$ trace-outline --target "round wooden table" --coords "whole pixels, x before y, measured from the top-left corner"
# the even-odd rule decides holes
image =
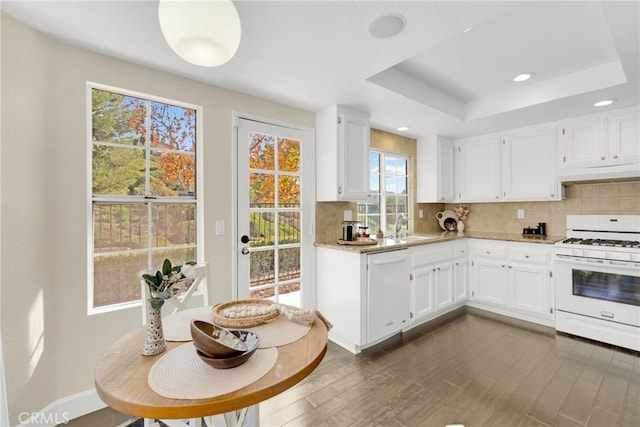
[[[187,400],[166,398],[155,393],[148,385],[149,370],[164,353],[154,356],[143,356],[141,352],[144,344],[145,327],[141,327],[118,341],[106,351],[96,367],[95,383],[98,394],[104,402],[112,408],[122,413],[143,418],[160,419],[184,419],[205,417],[229,412],[249,407],[274,396],[298,383],[312,372],[320,363],[326,353],[327,345],[327,326],[318,318],[309,331],[303,338],[290,344],[278,347],[278,358],[273,368],[263,377],[250,385],[231,393],[208,399]],[[167,352],[185,342],[168,342]]]

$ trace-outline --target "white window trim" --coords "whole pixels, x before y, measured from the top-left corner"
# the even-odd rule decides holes
[[[204,262],[204,205],[203,201],[204,163],[203,122],[204,124],[203,108],[200,106],[170,99],[89,81],[86,81],[86,136],[85,140],[86,156],[86,178],[87,184],[86,188],[87,242],[87,314],[92,315],[111,312],[130,308],[143,306],[141,300],[115,304],[99,307],[93,307],[94,292],[93,227],[93,201],[100,201],[99,196],[94,199],[92,188],[92,148],[89,144],[92,140],[92,89],[96,89],[113,92],[152,101],[159,102],[195,110],[196,114],[196,208],[196,261],[199,265]],[[184,199],[176,198],[163,198],[154,200],[155,203],[184,201]],[[109,198],[113,202],[116,198]],[[132,286],[139,285],[132,282]]]

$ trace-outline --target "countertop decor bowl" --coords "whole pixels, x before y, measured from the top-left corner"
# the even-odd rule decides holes
[[[247,352],[248,348],[244,341],[235,334],[228,330],[214,324],[199,320],[192,320],[190,327],[192,337],[194,341],[194,345],[203,353],[212,357],[226,357],[237,356],[243,353]]]
[[[260,339],[255,333],[244,330],[233,330],[229,331],[245,343],[248,350],[237,355],[225,357],[221,356],[212,356],[204,353],[196,346],[196,351],[201,360],[213,367],[219,369],[227,369],[239,366],[249,360],[249,359],[260,345]],[[194,340],[194,346],[196,343]]]

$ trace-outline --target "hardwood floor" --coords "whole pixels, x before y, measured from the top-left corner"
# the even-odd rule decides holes
[[[448,424],[462,424],[466,426],[591,426],[600,427],[640,425],[640,360],[637,353],[562,334],[556,334],[555,330],[490,314],[479,310],[467,309],[467,313],[435,329],[432,324],[420,327],[357,355],[353,355],[332,343],[323,362],[309,377],[293,388],[260,404],[261,426],[300,426],[444,426]],[[69,426],[116,426],[127,418],[106,409],[69,422]]]

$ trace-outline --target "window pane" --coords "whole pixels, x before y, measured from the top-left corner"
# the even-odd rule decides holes
[[[380,191],[380,175],[375,174],[371,174],[370,177],[370,192],[372,192],[376,193]]]
[[[278,139],[279,150],[278,152],[279,171],[296,172],[300,171],[300,141],[289,139]]]
[[[132,204],[108,204],[96,203],[93,207],[93,222],[94,252],[97,253],[121,251],[139,249],[147,247],[148,242],[147,225],[147,208],[144,203]]]
[[[138,253],[119,254],[98,256],[94,258],[94,276],[93,285],[94,299],[93,303],[95,307],[101,307],[114,304],[138,300],[140,299],[140,275],[141,271],[146,270],[148,261],[146,252]]]
[[[94,145],[92,154],[93,158],[92,167],[92,190],[94,195],[145,195],[145,151],[137,148],[132,148]]]
[[[273,174],[253,173],[249,173],[249,186],[250,184],[249,198],[250,208],[263,207],[275,207],[275,177]]]
[[[196,208],[195,204],[154,204],[152,207],[152,239],[151,243],[152,247],[168,247],[184,245],[196,245]]]
[[[278,280],[281,281],[296,279],[300,279],[300,247],[296,247],[292,248],[279,249],[279,265]]]
[[[195,127],[196,114],[195,110],[163,103],[155,102],[151,102],[151,116],[150,120],[151,146],[184,151],[195,152],[196,126]]]
[[[274,171],[275,167],[274,152],[275,140],[273,136],[254,133],[250,133],[249,146],[249,168]]]
[[[281,244],[300,243],[300,212],[281,212],[278,214],[279,222],[279,243]]]
[[[397,159],[396,160],[396,164],[397,168],[396,173],[398,175],[407,175],[407,161],[403,159],[399,158]]]
[[[195,157],[191,154],[183,154],[163,152],[151,151],[150,194],[156,196],[179,197],[177,196],[191,197],[195,197]]]
[[[370,169],[371,173],[379,174],[380,172],[380,154],[374,151],[370,151]]]
[[[150,270],[154,271],[160,270],[165,259],[169,259],[174,267],[176,265],[181,265],[187,262],[196,262],[196,250],[194,246],[190,248],[181,248],[164,250],[152,251],[151,264]]]
[[[397,162],[395,158],[389,156],[385,156],[385,171],[384,171],[387,176],[393,176],[397,175]]]
[[[250,288],[275,282],[275,268],[274,264],[275,256],[275,250],[255,250],[250,252]]]
[[[278,195],[280,208],[296,208],[300,206],[300,178],[296,176],[280,175],[278,179],[279,180]]]
[[[275,241],[275,214],[272,212],[258,212],[249,212],[250,220],[249,221],[250,229],[250,247],[256,247],[274,245]]]
[[[397,192],[397,185],[395,176],[387,176],[385,180],[385,191],[389,194],[396,194]]]
[[[141,99],[92,88],[92,141],[109,142],[130,145],[144,146],[146,142],[146,101]]]
[[[397,177],[396,180],[396,193],[399,194],[407,194],[407,178],[405,177]]]

